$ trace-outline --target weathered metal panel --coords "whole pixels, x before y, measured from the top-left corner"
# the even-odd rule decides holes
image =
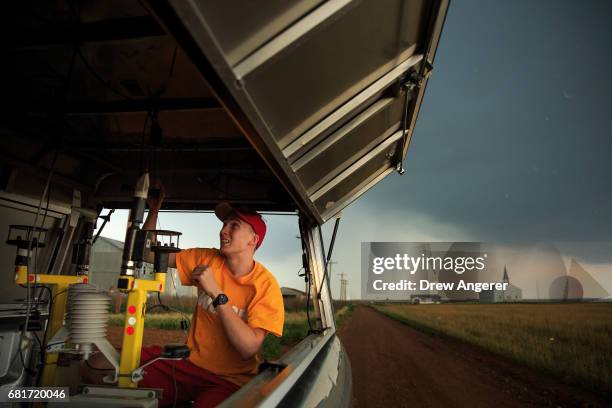
[[[218,8],[206,9],[205,3],[170,1],[172,7],[204,56],[202,70],[215,72],[221,80],[213,85],[249,138],[296,200],[301,210],[319,223],[324,222],[397,167],[405,156],[421,101],[449,1],[401,0],[361,1],[333,0],[320,4],[300,2],[292,6],[272,3],[257,11],[248,23],[234,32],[220,22],[230,18],[226,15],[219,17]],[[247,33],[267,30],[266,34],[245,45]],[[278,19],[286,11],[291,18]],[[246,10],[240,9],[235,16],[242,15]]]

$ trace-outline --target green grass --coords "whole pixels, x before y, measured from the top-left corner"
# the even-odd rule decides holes
[[[175,296],[161,295],[162,304],[171,308],[190,315],[194,309],[198,299],[197,296],[183,296],[179,297]],[[124,293],[120,295],[116,294],[112,296],[112,301],[109,307],[110,314],[115,311],[115,303],[117,300],[117,296],[121,296],[119,300],[120,304],[119,310],[122,314],[125,312],[127,297]],[[155,307],[158,303],[157,296],[153,296],[151,303],[152,309],[147,311],[147,315],[160,314],[169,313],[161,307]]]
[[[573,304],[502,304],[490,305],[468,304],[416,305],[378,305],[373,307],[391,317],[430,334],[441,334],[473,344],[532,367],[539,369],[594,390],[612,392],[612,304],[577,303]]]
[[[344,306],[336,311],[336,321],[337,329],[340,329],[344,324],[350,317],[351,316],[354,309],[354,304],[350,303],[349,303],[345,306]]]
[[[147,314],[145,321],[145,328],[152,328],[168,330],[181,330],[180,322],[184,315],[189,320],[191,316],[189,314],[183,315],[173,312],[163,313]],[[124,323],[124,314],[109,314],[109,325],[114,326],[122,326]]]
[[[296,321],[286,321],[283,330],[283,336],[279,338],[273,335],[266,336],[263,346],[263,358],[266,360],[274,360],[279,358],[285,350],[296,344],[307,335],[308,329],[308,325],[306,319]]]
[[[284,350],[296,344],[304,338],[305,338],[308,332],[308,325],[305,312],[300,312],[296,313],[290,313],[286,314],[283,332],[283,336],[280,338],[269,334],[264,341],[263,350],[263,357],[267,360],[273,360],[277,359],[282,355]],[[354,307],[353,304],[348,304],[336,311],[336,321],[338,329],[346,322],[351,315]]]

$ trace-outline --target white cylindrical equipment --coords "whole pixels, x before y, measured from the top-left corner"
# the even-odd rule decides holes
[[[66,325],[68,332],[68,341],[73,344],[80,352],[84,353],[86,359],[93,349],[92,345],[106,339],[109,309],[111,300],[109,296],[105,294],[96,292],[96,286],[87,284],[76,284],[69,287],[66,321]]]
[[[74,298],[78,295],[82,293],[97,293],[97,285],[86,283],[77,283],[69,285],[68,289],[66,309],[65,320],[66,327],[69,324],[71,311]]]

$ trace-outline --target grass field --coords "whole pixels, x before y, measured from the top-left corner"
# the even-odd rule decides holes
[[[306,336],[308,332],[308,325],[305,312],[292,312],[286,314],[283,335],[280,339],[269,334],[264,341],[263,356],[266,360],[274,360],[281,356],[285,350],[296,344]],[[352,303],[342,307],[336,311],[336,318],[337,326],[339,329],[352,313],[353,307]],[[313,317],[314,312],[310,313],[314,323]]]
[[[281,356],[287,349],[296,344],[308,334],[308,326],[306,312],[301,312],[289,312],[285,314],[285,319],[283,332],[283,336],[279,338],[275,336],[271,335],[266,336],[263,347],[263,357],[267,360],[274,360]],[[168,330],[181,330],[180,321],[183,316],[190,320],[190,314],[183,314],[172,312],[165,313],[153,313],[147,314],[145,321],[145,328],[154,328]],[[339,309],[336,313],[338,326],[345,322],[352,312],[353,306],[349,304]],[[109,317],[109,324],[116,326],[123,325],[124,319],[124,314],[111,314]],[[314,312],[311,312],[311,319],[313,319]]]
[[[535,367],[594,390],[612,392],[612,304],[575,303],[571,304],[494,304],[488,305],[466,304],[414,305],[399,304],[375,305],[376,309],[393,318],[426,332],[445,335],[471,343],[530,366]]]

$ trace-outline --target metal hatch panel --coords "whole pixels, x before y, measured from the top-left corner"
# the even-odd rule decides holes
[[[234,13],[221,12],[206,1],[188,1],[170,0],[169,4],[208,64],[220,79],[220,84],[211,84],[242,130],[251,129],[246,135],[292,195],[303,212],[322,224],[395,169],[405,157],[427,81],[426,74],[431,67],[448,6],[448,0],[398,0],[364,1],[332,0],[327,2],[303,1],[290,4],[283,2],[260,2],[249,19],[248,9],[242,8],[237,0],[229,2]],[[414,92],[408,99],[403,86],[410,78],[418,82]],[[408,109],[406,132],[402,132],[405,109]],[[155,7],[164,22],[163,8]]]

